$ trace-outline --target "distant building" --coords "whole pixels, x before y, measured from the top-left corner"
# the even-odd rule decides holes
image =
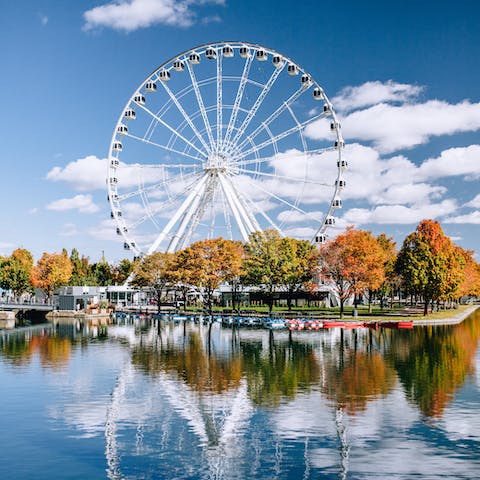
[[[90,286],[63,286],[59,290],[55,295],[54,305],[58,305],[59,310],[84,310],[88,305],[97,304],[101,301],[107,299],[106,294],[106,287]]]

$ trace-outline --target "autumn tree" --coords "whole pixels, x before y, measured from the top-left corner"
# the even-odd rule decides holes
[[[156,297],[157,303],[157,310],[160,314],[162,302],[162,293],[166,287],[173,284],[175,280],[173,272],[174,254],[162,252],[154,252],[141,260],[135,268],[133,278],[130,284],[137,287],[148,287],[152,289]]]
[[[191,245],[178,253],[177,260],[178,268],[183,269],[188,273],[188,281],[193,285],[202,289],[204,298],[204,304],[207,311],[212,314],[213,298],[214,291],[220,286],[220,283],[239,275],[241,271],[241,251],[235,242],[221,238],[217,238],[195,242]]]
[[[390,237],[388,237],[383,233],[376,238],[378,243],[384,253],[384,274],[385,272],[384,280],[381,284],[376,292],[380,298],[380,308],[384,309],[384,298],[391,294],[393,301],[393,296],[395,288],[399,286],[399,277],[395,269],[395,267],[397,256],[397,250],[395,241]],[[369,297],[369,310],[371,310],[371,302]],[[373,290],[369,291],[373,293]]]
[[[480,265],[475,260],[473,256],[474,252],[470,250],[466,250],[458,246],[456,246],[458,256],[461,257],[461,262],[463,265],[463,277],[458,289],[458,297],[467,296],[480,296]]]
[[[323,279],[332,283],[338,295],[340,304],[340,316],[343,317],[345,301],[354,294],[355,309],[357,305],[357,297],[370,289],[377,290],[384,280],[385,276],[384,266],[385,258],[384,252],[375,238],[370,232],[356,229],[349,227],[345,232],[321,247],[319,253],[320,274]]]
[[[458,296],[458,289],[463,279],[463,271],[461,257],[450,238],[445,235],[439,223],[432,220],[424,220],[417,226],[416,231],[407,236],[398,257],[396,265],[397,272],[402,276],[405,288],[411,292],[422,296],[424,304],[424,315],[428,315],[428,309],[430,304],[443,298],[454,297]]]
[[[69,256],[64,252],[60,254],[55,253],[51,254],[45,252],[32,269],[31,274],[31,282],[34,287],[42,289],[45,293],[47,297],[50,297],[55,289],[59,288],[60,286],[68,284],[72,274],[73,268]]]
[[[20,248],[12,252],[11,256],[9,257],[0,258],[0,287],[5,290],[11,290],[16,297],[26,292],[31,291],[32,287],[30,280],[30,276],[33,264],[33,256],[28,250]]]

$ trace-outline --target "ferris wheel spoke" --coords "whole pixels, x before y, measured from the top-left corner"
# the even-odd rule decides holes
[[[290,153],[278,153],[280,154],[264,157],[260,157],[247,160],[237,161],[234,164],[235,167],[239,166],[243,166],[267,162],[271,161],[280,160],[282,155],[287,159],[306,156],[319,155],[330,151],[334,151],[336,149],[333,147],[326,147],[324,148],[316,149],[300,151],[294,154]]]
[[[199,153],[204,157],[208,156],[208,152],[203,151],[194,144],[184,137],[183,135],[170,125],[143,105],[138,105],[155,120],[169,130],[175,135],[188,145]]]
[[[185,237],[191,230],[196,228],[196,224],[201,213],[200,212],[203,206],[203,202],[207,189],[207,184],[209,183],[209,179],[206,175],[205,183],[204,181],[199,188],[194,190],[192,200],[189,206],[185,210],[181,218],[177,229],[171,237],[171,239],[167,249],[168,252],[174,252],[177,248],[177,244],[182,243],[182,249]]]
[[[233,180],[229,177],[226,178],[229,183],[231,188],[239,202],[242,210],[244,213],[251,232],[260,230],[260,227],[253,213],[249,207],[248,201],[246,197],[242,194],[232,181]]]
[[[217,103],[216,107],[217,119],[217,151],[219,150],[222,143],[223,115],[223,93],[222,64],[222,60],[223,56],[219,50],[217,54]]]
[[[219,175],[220,184],[225,196],[227,202],[230,209],[231,210],[241,234],[242,237],[245,242],[248,241],[250,231],[248,232],[243,220],[240,212],[238,208],[238,204],[236,203],[231,191],[227,184],[224,180],[223,175]]]
[[[167,170],[171,168],[172,169],[195,169],[202,168],[197,164],[140,164],[123,164],[122,162],[121,168],[144,169],[163,169]]]
[[[213,192],[215,191],[215,179],[209,178],[206,185],[204,190],[199,198],[197,208],[195,209],[186,229],[181,238],[181,240],[178,244],[180,249],[185,248],[188,244],[193,235],[205,214],[205,212],[212,199]]]
[[[250,148],[249,150],[239,152],[234,158],[244,157],[254,152],[262,149],[277,142],[278,141],[304,129],[308,124],[325,116],[323,112],[321,114],[311,118],[290,128],[279,134],[266,140],[260,144]],[[251,140],[251,138],[248,139]]]
[[[183,215],[185,211],[191,207],[192,202],[196,199],[198,194],[204,187],[205,183],[207,179],[207,175],[203,175],[198,183],[186,198],[180,207],[175,213],[159,235],[153,243],[148,250],[148,254],[150,254],[157,250],[157,249],[173,227],[177,222]]]
[[[239,168],[234,170],[236,171],[248,174],[254,176],[254,177],[259,176],[263,176],[283,180],[298,182],[311,184],[319,186],[329,187],[333,186],[330,184],[306,179],[308,178],[293,177],[280,175],[272,173],[257,171],[253,171],[246,169]]]
[[[204,103],[196,77],[192,67],[189,61],[186,62],[187,67],[195,94],[202,116],[205,126],[209,140],[211,146],[210,151],[212,150],[215,144],[213,137],[212,130],[210,124],[205,107]]]
[[[162,149],[166,151],[180,155],[185,157],[190,158],[198,162],[203,161],[200,157],[189,154],[172,148],[165,145],[159,144],[145,138],[139,137],[129,133],[125,135],[123,135],[134,140],[154,146]],[[205,157],[205,156],[202,152],[202,156]]]
[[[127,192],[118,196],[118,201],[123,201],[132,197],[153,191],[157,190],[160,188],[168,186],[168,185],[176,183],[180,181],[180,179],[184,181],[192,177],[198,176],[198,172],[193,172],[180,177],[176,177],[166,180],[162,180],[162,181],[149,186],[140,188],[133,191]]]
[[[281,230],[270,217],[263,209],[259,207],[257,203],[250,200],[251,205],[262,217],[266,219],[269,224],[282,235],[284,234]]]
[[[209,239],[213,238],[214,231],[215,225],[215,221],[216,215],[215,208],[217,200],[218,188],[213,189],[212,199],[210,205],[210,223],[208,237]]]
[[[224,140],[224,146],[228,148],[228,143],[232,134],[240,107],[244,92],[253,58],[253,55],[248,55],[243,70],[242,74],[237,91],[235,101],[233,106]]]
[[[156,205],[154,209],[150,209],[150,212],[143,216],[138,220],[130,225],[128,226],[131,228],[136,228],[149,219],[152,215],[165,210],[165,208],[171,205],[193,189],[195,185],[198,180],[196,178],[195,180],[182,189],[180,192],[157,205]],[[138,191],[138,193],[142,193],[142,191]],[[201,178],[197,175],[198,179]]]
[[[261,187],[256,183],[247,178],[247,181],[253,186],[259,190],[289,207],[297,211],[302,214],[311,218],[318,222],[321,221],[312,214],[300,208],[296,205],[282,198],[270,191]]]
[[[160,82],[163,86],[169,96],[186,121],[197,138],[202,144],[206,152],[210,152],[210,148],[202,136],[198,131],[188,114],[186,112],[181,104],[177,98],[166,84],[165,82],[160,80]]]
[[[257,221],[248,206],[245,200],[233,184],[230,178],[220,173],[219,178],[224,190],[240,229],[243,236],[242,226],[248,240],[249,233],[260,229]]]
[[[222,208],[224,216],[225,225],[227,232],[228,238],[233,241],[233,236],[231,224],[230,213],[226,202],[227,202],[223,188],[219,188],[220,192],[222,196]]]
[[[232,144],[235,145],[239,139],[245,132],[248,126],[262,104],[267,95],[271,89],[276,80],[284,68],[284,64],[281,68],[276,68],[265,85],[263,89],[260,94],[239,128],[232,141]]]
[[[269,125],[294,103],[303,93],[307,91],[309,87],[305,84],[302,84],[300,88],[295,92],[284,102],[265,120],[245,139],[237,146],[240,151],[245,145],[249,139],[253,140],[262,130],[264,127]]]

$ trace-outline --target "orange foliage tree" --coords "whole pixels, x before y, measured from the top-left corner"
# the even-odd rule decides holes
[[[213,293],[219,287],[220,283],[240,275],[242,262],[242,250],[239,246],[238,242],[219,238],[195,242],[187,248],[178,253],[176,263],[178,268],[188,272],[187,280],[191,285],[202,288],[204,299],[204,304],[209,313],[212,314],[213,298]]]
[[[51,296],[54,290],[68,283],[72,274],[73,268],[70,259],[66,253],[59,254],[55,253],[51,254],[45,252],[39,260],[36,265],[32,267],[31,274],[31,282],[34,287],[42,289],[45,293],[47,297]]]
[[[320,267],[320,274],[323,279],[332,282],[340,300],[340,314],[343,318],[344,303],[351,295],[355,295],[355,308],[357,296],[370,289],[375,291],[383,283],[385,276],[385,253],[371,232],[359,230],[349,227],[345,232],[321,247],[319,251]]]
[[[456,246],[457,253],[460,258],[463,265],[463,278],[458,288],[458,297],[467,296],[480,296],[480,266],[473,257],[473,251],[464,249],[458,246]]]

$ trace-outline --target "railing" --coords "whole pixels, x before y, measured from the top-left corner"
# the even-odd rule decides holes
[[[27,302],[20,303],[12,302],[0,302],[0,310],[36,310],[49,311],[54,309],[54,306],[52,304]]]

